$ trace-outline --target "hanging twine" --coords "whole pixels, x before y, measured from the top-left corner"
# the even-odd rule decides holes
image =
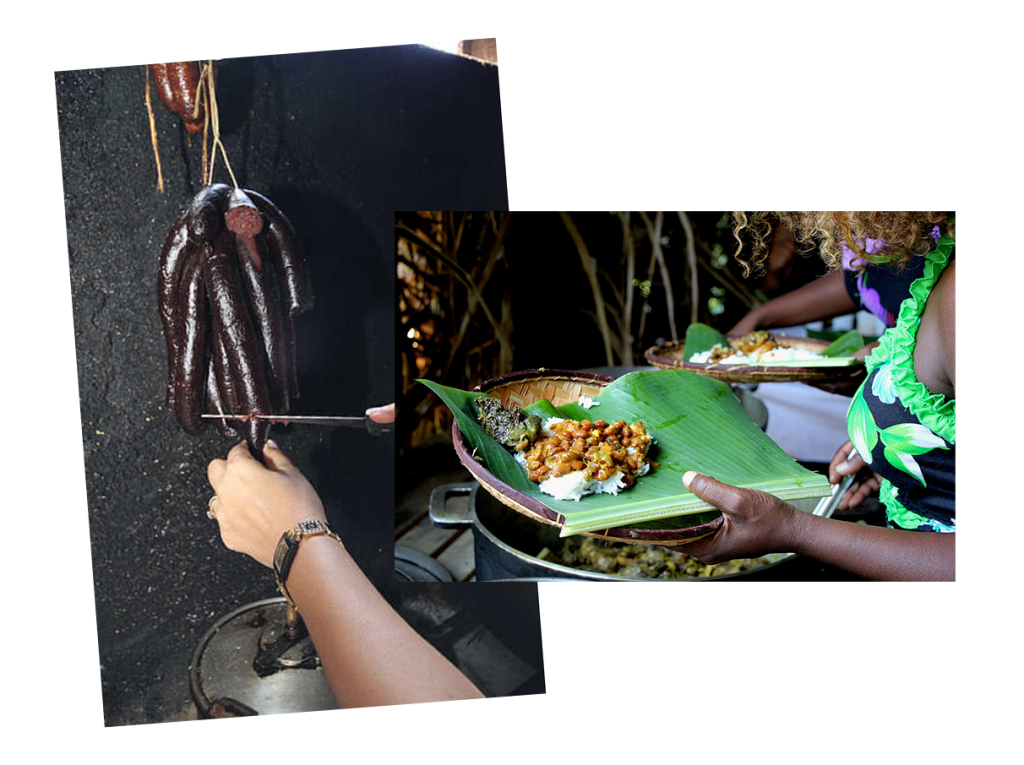
[[[200,111],[205,103],[203,135],[201,180],[204,187],[212,184],[218,148],[233,184],[237,190],[238,184],[220,136],[219,121],[219,112],[216,95],[215,75],[212,59],[202,65],[197,87],[194,110],[192,116],[193,120],[197,119]],[[165,193],[154,112],[152,106],[150,76],[149,68],[147,65],[145,99],[149,120],[150,134],[157,170],[157,188],[160,193]]]
[[[151,95],[150,72],[148,66],[145,66],[146,80],[145,99],[149,122],[151,141],[155,157],[157,173],[157,188],[159,193],[163,194],[165,190],[163,181],[160,155],[159,153],[155,119],[152,107]]]
[[[197,118],[202,102],[206,104],[204,127],[203,156],[204,173],[203,180],[205,186],[212,185],[218,147],[234,186],[238,189],[238,184],[234,174],[224,146],[220,138],[219,121],[219,112],[216,95],[215,75],[212,60],[203,65],[200,75],[195,108],[193,118]],[[208,143],[207,136],[212,130],[212,145],[209,145],[209,154],[207,154]]]

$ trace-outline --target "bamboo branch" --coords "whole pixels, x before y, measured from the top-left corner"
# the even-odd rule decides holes
[[[502,297],[501,310],[501,325],[507,337],[511,337],[513,329],[512,317],[511,294],[507,289]],[[511,372],[513,367],[512,347],[510,342],[507,355],[501,351],[499,354],[499,375]]]
[[[640,214],[648,231],[652,244],[652,258],[657,261],[664,285],[666,296],[667,311],[672,341],[678,340],[674,314],[674,300],[671,283],[660,242],[664,216],[663,212],[659,211],[653,224],[645,212],[640,211]]]
[[[446,266],[455,278],[459,280],[476,299],[495,333],[503,352],[508,352],[508,342],[497,321],[484,300],[479,290],[465,270],[439,249],[436,245],[425,238],[418,232],[411,229],[402,223],[396,223],[396,232],[399,236],[425,249]]]
[[[696,253],[692,226],[688,216],[684,211],[678,211],[678,215],[686,234],[686,247],[687,257],[690,267],[691,281],[691,323],[696,323],[698,318],[698,288],[697,265]]]
[[[623,309],[623,298],[617,287],[610,276],[603,270],[598,270],[599,276],[603,278],[610,289],[615,300],[616,306],[612,306],[609,302],[605,302],[606,314],[614,325],[614,330],[611,334],[613,352],[625,365],[625,354],[623,350],[623,344],[624,328],[622,315]]]
[[[622,343],[626,352],[623,358],[624,364],[633,365],[633,338],[631,333],[635,274],[635,249],[632,232],[630,212],[621,212],[618,214],[623,230],[623,247],[626,265],[625,282],[625,305],[623,311],[623,332]]]
[[[493,272],[494,267],[504,250],[503,243],[513,216],[507,213],[503,217],[495,239],[489,250],[478,288],[481,292],[486,286]],[[461,345],[469,326],[472,316],[475,312],[478,302],[475,296],[471,295],[456,336],[450,347],[449,358],[444,371],[440,379],[442,383],[446,378],[457,351]]]
[[[560,211],[561,218],[576,246],[585,272],[589,280],[595,303],[595,309],[596,317],[603,341],[607,366],[613,366],[613,360],[610,333],[605,314],[604,300],[597,277],[596,262],[590,255],[585,243],[568,213]]]
[[[645,327],[650,290],[648,287],[648,294],[644,296],[643,303],[641,309],[641,317],[638,334],[638,340],[641,345]],[[651,255],[647,275],[647,281],[648,285],[652,285],[655,266],[656,264],[656,256],[652,245]],[[648,229],[648,235],[650,235],[650,229]],[[641,216],[645,216],[641,212]]]

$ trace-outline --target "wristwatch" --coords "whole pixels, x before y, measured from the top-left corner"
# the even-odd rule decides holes
[[[302,540],[307,538],[324,535],[328,536],[341,543],[340,537],[331,531],[325,522],[318,519],[309,519],[300,522],[297,526],[283,533],[275,551],[273,559],[273,565],[275,578],[278,588],[289,604],[294,608],[295,604],[287,590],[286,583],[289,572]]]

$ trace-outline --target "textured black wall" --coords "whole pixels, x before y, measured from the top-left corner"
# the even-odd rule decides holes
[[[163,719],[187,702],[187,654],[214,618],[246,602],[275,594],[271,574],[249,559],[225,550],[206,512],[206,464],[232,446],[211,430],[197,439],[182,434],[165,403],[166,357],[155,297],[159,251],[169,227],[199,187],[200,139],[188,147],[181,124],[153,96],[167,193],[158,195],[144,99],[145,71],[143,66],[57,73],[56,82],[105,716],[108,725]],[[317,307],[297,322],[301,395],[294,413],[360,414],[367,406],[390,402],[394,395],[394,209],[507,209],[497,68],[416,46],[396,47],[218,61],[222,137],[239,184],[264,192],[290,216],[305,246],[317,294]],[[393,580],[394,444],[358,433],[294,427],[275,429],[274,436],[320,491],[332,521],[361,565],[394,603],[402,600]],[[536,594],[531,591],[524,608],[536,617]],[[538,622],[525,637],[539,645]],[[221,162],[215,180],[231,182]]]

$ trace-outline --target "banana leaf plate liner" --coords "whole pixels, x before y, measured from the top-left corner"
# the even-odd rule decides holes
[[[614,380],[610,377],[575,371],[541,369],[513,373],[481,384],[472,392],[483,392],[500,399],[505,406],[513,405],[523,408],[544,399],[559,407],[576,403],[581,395],[595,397]],[[712,507],[700,511],[645,523],[628,524],[617,527],[585,530],[586,535],[616,541],[638,541],[668,545],[683,544],[713,532],[721,513]],[[454,421],[452,431],[453,442],[459,459],[481,485],[500,502],[539,522],[561,527],[565,526],[566,518],[543,501],[517,489],[501,479],[474,457],[474,448]],[[599,407],[583,415],[595,420],[604,418]],[[582,499],[581,503],[601,497],[606,502],[612,502],[611,495],[593,495]],[[648,422],[649,431],[657,442],[659,431]],[[679,479],[679,493],[686,493],[681,484],[681,473],[676,477],[673,471],[673,480]],[[633,489],[616,496],[628,498]],[[758,437],[763,437],[760,431],[750,422]],[[640,374],[659,375],[663,373],[654,371]],[[733,399],[732,393],[724,388],[725,395]],[[742,413],[737,399],[734,406]],[[550,503],[560,502],[551,498]]]
[[[472,390],[487,393],[501,400],[503,406],[525,407],[542,399],[546,399],[556,406],[576,402],[581,395],[595,397],[614,379],[607,376],[569,370],[528,370],[509,374],[486,382]],[[558,527],[564,526],[564,517],[535,498],[518,491],[499,479],[484,466],[472,458],[470,445],[459,429],[458,423],[453,420],[452,436],[458,458],[487,492],[503,504],[537,521]],[[600,532],[590,532],[585,535],[620,542],[626,540],[652,542],[668,545],[682,544],[713,532],[715,527],[712,519],[702,524],[676,529],[611,528]],[[601,418],[595,409],[594,419]]]
[[[681,369],[729,383],[794,382],[835,382],[860,379],[864,376],[863,364],[845,367],[810,367],[695,363],[686,361],[685,340],[669,342],[660,347],[653,346],[645,351],[645,358],[651,365],[661,369]],[[775,339],[780,346],[820,352],[830,345],[829,341],[817,339],[775,335]]]

